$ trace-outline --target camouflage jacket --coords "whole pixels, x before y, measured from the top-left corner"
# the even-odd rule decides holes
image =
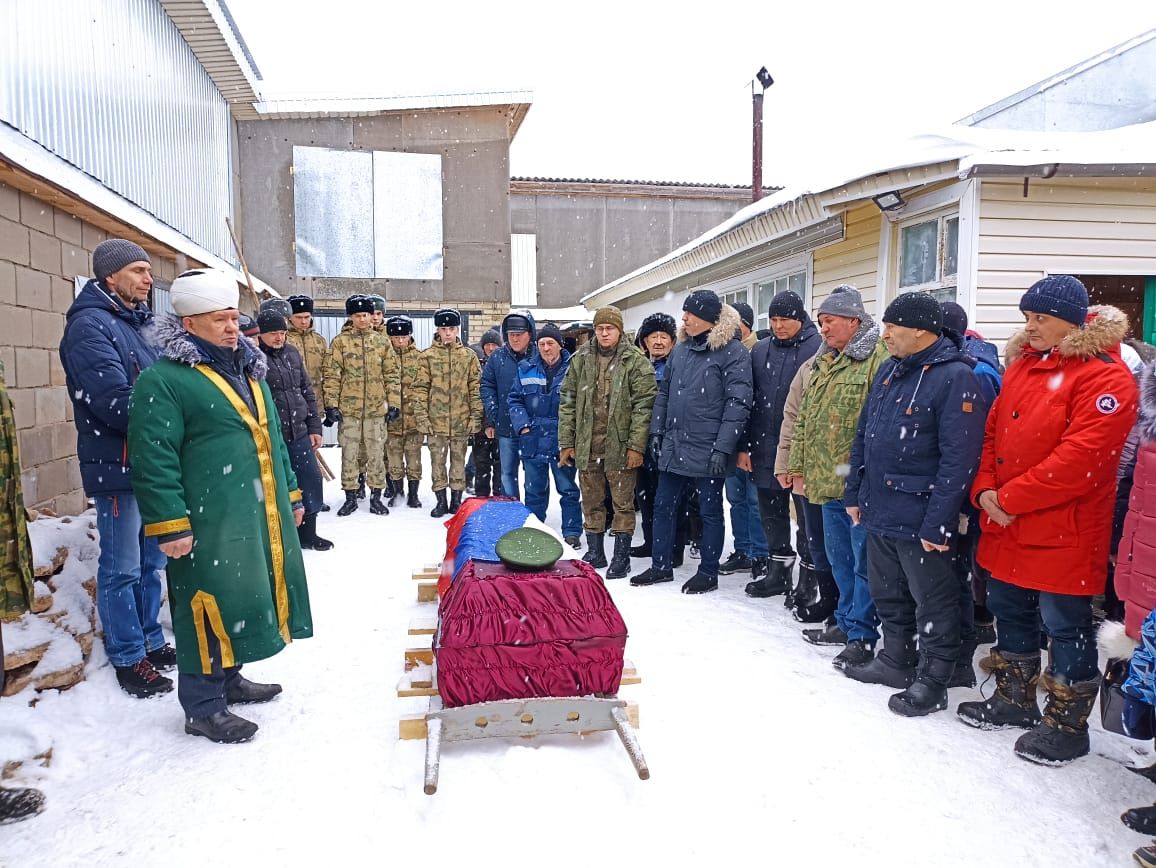
[[[297,349],[303,359],[306,372],[309,377],[315,393],[320,398],[323,393],[323,376],[325,359],[328,348],[324,337],[311,328],[305,331],[300,331],[290,324],[286,336],[286,342]]]
[[[429,375],[428,420],[430,434],[466,437],[478,431],[482,426],[483,413],[480,392],[480,367],[476,354],[456,339],[451,346],[436,340],[423,354],[428,365]]]
[[[3,378],[3,368],[0,364],[0,492],[4,493],[0,501],[0,620],[12,620],[30,608],[33,590],[32,557],[21,487],[19,449],[13,410]]]
[[[400,366],[386,338],[371,329],[357,331],[349,325],[333,339],[326,357],[323,377],[324,403],[325,408],[337,407],[345,417],[384,416],[389,407],[400,404]]]
[[[418,433],[426,434],[429,430],[429,419],[428,406],[430,387],[430,377],[428,364],[424,352],[418,349],[411,339],[410,343],[401,350],[391,347],[397,358],[400,369],[400,399],[401,419],[389,424],[389,433],[395,435]]]
[[[812,370],[802,397],[791,440],[789,472],[804,478],[806,500],[819,505],[842,498],[859,417],[878,369],[890,355],[880,338],[880,328],[868,318],[862,324],[843,351],[838,353],[824,343],[811,363]]]

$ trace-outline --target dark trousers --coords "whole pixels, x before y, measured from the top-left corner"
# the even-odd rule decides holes
[[[672,556],[675,537],[676,514],[685,489],[692,487],[698,492],[698,513],[702,521],[701,561],[698,572],[716,579],[724,541],[723,498],[724,477],[688,477],[660,471],[656,490],[653,529],[652,565],[658,570],[672,570]]]
[[[796,553],[791,544],[790,521],[790,512],[791,492],[774,482],[772,488],[758,488],[759,513],[770,556],[774,559],[790,563],[794,560]],[[800,517],[798,538],[804,538],[803,521]]]
[[[644,540],[647,545],[653,546],[653,525],[655,510],[655,501],[659,472],[648,455],[642,466],[637,470],[635,496],[641,521],[641,528]],[[677,508],[674,547],[685,546],[689,539],[689,507],[688,498],[684,495]]]
[[[975,625],[975,604],[974,583],[978,575],[986,588],[986,571],[978,565],[975,556],[978,540],[978,531],[973,520],[968,533],[959,535],[956,539],[956,550],[953,562],[959,586],[960,598],[960,612],[961,642],[966,645],[974,643],[977,637]]]
[[[321,471],[307,434],[295,440],[286,444],[288,449],[290,462],[301,490],[305,514],[312,515],[319,512],[323,503]]]
[[[926,676],[945,684],[959,655],[960,637],[959,583],[952,552],[925,552],[919,540],[896,539],[869,532],[867,543],[869,586],[881,624],[884,648],[880,655],[893,666],[907,668],[915,665],[917,636]],[[944,661],[941,666],[927,666],[934,660]]]
[[[801,544],[797,550],[803,561],[812,565],[820,573],[831,573],[830,563],[826,555],[822,506],[812,503],[802,496],[792,494],[796,507],[796,516],[802,525],[801,529],[805,538],[805,549]]]
[[[471,454],[474,471],[474,487],[476,496],[501,495],[501,461],[497,437],[488,439],[482,431],[471,437],[472,450]]]
[[[1039,649],[1041,621],[1051,640],[1051,669],[1054,675],[1069,682],[1087,681],[1099,673],[1095,630],[1093,620],[1091,596],[1061,594],[1022,588],[992,576],[987,583],[988,606],[996,618],[998,646],[1002,651],[1021,654],[1037,653]]]
[[[206,618],[203,628],[207,639],[208,651],[212,666],[212,674],[191,673],[179,672],[177,690],[179,702],[187,718],[201,718],[227,710],[226,693],[228,687],[240,674],[241,666],[222,667],[220,645]]]

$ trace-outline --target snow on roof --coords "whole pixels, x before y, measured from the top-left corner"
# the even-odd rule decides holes
[[[412,96],[368,96],[322,97],[288,96],[280,98],[268,98],[256,103],[254,107],[261,117],[284,116],[309,116],[371,114],[410,110],[444,109],[466,107],[531,104],[533,99],[532,91],[517,90],[512,91],[440,94]]]

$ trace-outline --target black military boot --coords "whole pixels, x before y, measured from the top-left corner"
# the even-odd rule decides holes
[[[406,505],[409,508],[421,508],[422,504],[418,498],[418,493],[419,481],[415,480],[408,480],[408,495]]]
[[[1121,821],[1130,829],[1149,836],[1156,836],[1156,805],[1129,809],[1121,815]]]
[[[899,715],[909,717],[924,716],[947,708],[948,702],[947,681],[951,678],[955,668],[955,661],[930,658],[924,658],[921,664],[920,671],[914,682],[904,690],[890,697],[888,704],[889,709]]]
[[[835,668],[843,669],[849,666],[863,665],[870,662],[874,656],[874,644],[861,640],[851,640],[846,643],[843,650],[832,659],[832,664]]]
[[[977,681],[973,664],[973,660],[977,645],[977,641],[973,640],[961,644],[955,667],[951,677],[946,687],[975,687]]]
[[[255,704],[269,702],[282,692],[281,684],[271,683],[261,683],[250,681],[238,673],[228,684],[226,690],[226,701],[228,705],[239,704]]]
[[[625,578],[630,572],[630,548],[631,537],[626,534],[613,534],[614,544],[613,552],[608,571],[605,576],[606,579],[616,579]]]
[[[1014,748],[1016,755],[1028,761],[1046,765],[1062,765],[1090,753],[1087,719],[1098,695],[1099,677],[1072,683],[1063,682],[1046,672],[1040,677],[1040,683],[1048,693],[1041,722],[1032,730],[1018,738]]]
[[[914,665],[904,666],[896,665],[886,658],[885,652],[866,663],[843,667],[843,674],[847,677],[863,683],[878,684],[898,689],[904,689],[910,687],[914,680],[916,672]]]
[[[712,592],[718,589],[718,578],[710,576],[699,571],[693,577],[683,584],[681,592],[685,594],[700,594]]]
[[[300,544],[303,549],[326,551],[333,548],[333,543],[329,540],[319,537],[316,532],[317,513],[303,517],[301,525],[297,528]]]
[[[436,500],[435,506],[431,511],[430,515],[435,518],[439,518],[449,513],[449,508],[446,495],[446,489],[434,491]]]
[[[996,680],[996,690],[992,697],[985,701],[964,702],[957,707],[957,715],[964,724],[982,729],[1001,729],[1011,727],[1032,729],[1042,722],[1036,699],[1037,684],[1040,676],[1041,659],[1039,654],[1016,654],[993,649],[990,655]]]
[[[846,633],[835,623],[830,623],[821,628],[808,629],[802,631],[803,638],[811,644],[827,646],[846,645],[848,638]]]
[[[26,819],[42,812],[45,806],[45,796],[40,790],[32,788],[20,788],[0,787],[0,825],[12,823]]]
[[[185,729],[186,734],[203,736],[214,742],[231,744],[249,741],[255,734],[258,728],[256,724],[226,710],[201,718],[186,718]]]
[[[391,507],[395,507],[399,498],[403,495],[403,484],[401,480],[394,480],[391,478],[387,478],[386,485],[387,506]]]
[[[348,516],[357,510],[359,506],[358,499],[358,495],[356,490],[345,490],[346,499],[343,505],[338,509],[337,514],[340,517]]]
[[[358,475],[358,488],[356,492],[357,498],[359,500],[364,500],[366,496],[366,476],[363,472]]]
[[[592,533],[588,532],[586,535],[587,539],[587,551],[582,560],[588,563],[594,568],[599,569],[606,567],[608,563],[605,552],[604,545],[604,533]]]
[[[370,504],[371,513],[378,515],[389,515],[389,510],[385,503],[381,500],[382,490],[378,488],[371,489]]]
[[[646,586],[673,581],[673,570],[658,570],[652,566],[641,573],[631,577],[629,582],[633,586]]]
[[[797,621],[804,623],[819,623],[828,620],[834,613],[838,603],[838,587],[831,572],[818,570],[810,566],[811,575],[809,579],[813,591],[804,599],[800,599],[800,593],[796,593],[795,607],[792,614]],[[800,590],[804,587],[801,575]]]
[[[451,490],[449,509],[449,514],[456,514],[462,503],[463,491]]]
[[[749,596],[759,598],[765,598],[789,592],[791,587],[791,572],[793,565],[793,560],[787,561],[777,558],[755,560],[755,565],[762,563],[765,567],[765,574],[760,579],[755,573],[755,568],[751,568],[755,580],[747,584],[744,592]]]

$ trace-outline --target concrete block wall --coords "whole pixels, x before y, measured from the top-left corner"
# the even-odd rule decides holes
[[[72,409],[58,352],[67,312],[75,296],[75,276],[91,274],[91,251],[109,235],[103,230],[33,196],[0,183],[0,361],[13,406],[21,453],[23,492],[26,506],[67,514],[80,513],[86,506],[76,455],[76,437]],[[153,256],[154,274],[169,281],[175,276],[175,261]]]

